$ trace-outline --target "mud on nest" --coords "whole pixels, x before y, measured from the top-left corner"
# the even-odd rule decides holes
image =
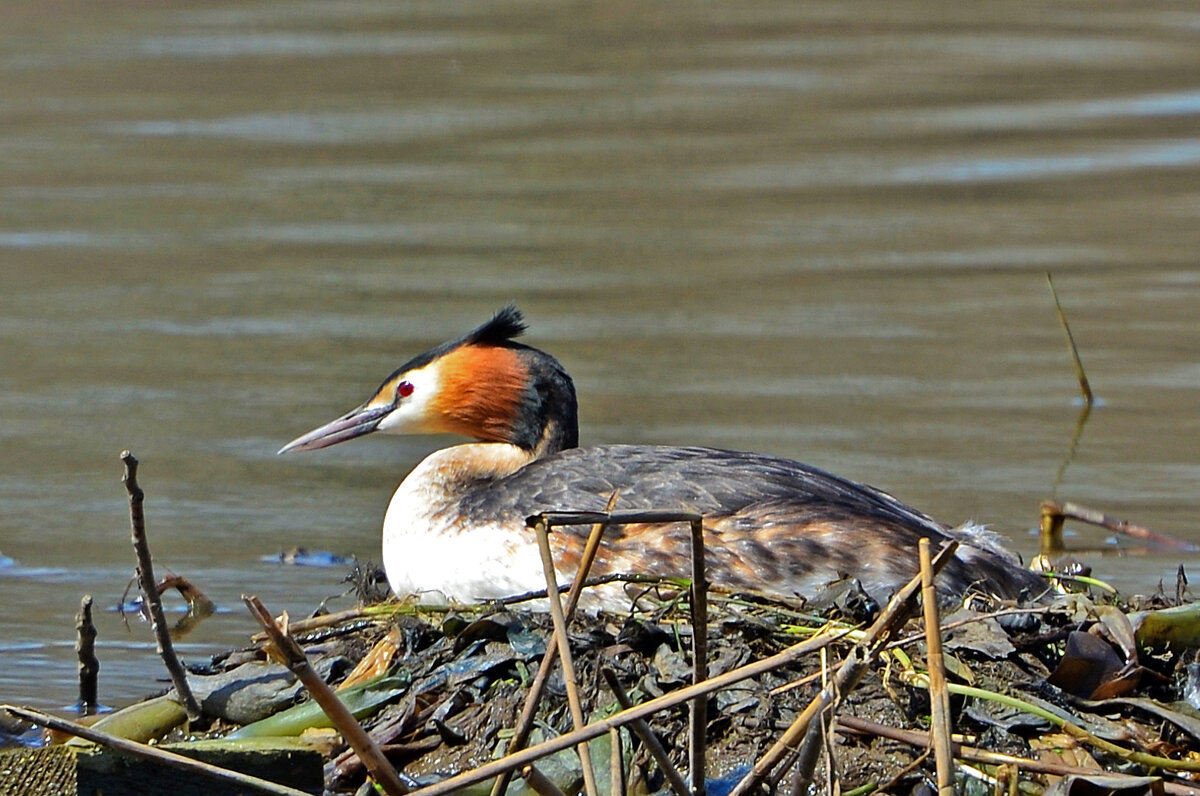
[[[299,636],[313,659],[343,656],[354,662],[389,631],[399,638],[391,668],[408,684],[392,703],[366,721],[398,768],[421,784],[476,767],[503,754],[553,629],[548,615],[515,607],[437,612],[394,603],[378,607],[373,617]],[[950,681],[1017,697],[1063,715],[1102,737],[1120,738],[1126,745],[1179,758],[1197,749],[1196,727],[1131,707],[1128,697],[1140,693],[1166,701],[1182,700],[1191,653],[1164,650],[1125,662],[1115,613],[1082,597],[1072,596],[1028,613],[988,617],[972,606],[942,618]],[[855,718],[896,728],[928,730],[929,710],[920,626],[911,622],[912,640],[875,660],[866,679],[839,704],[815,781],[848,790],[862,786],[906,791],[933,778],[933,760],[923,749],[861,728]],[[575,617],[569,635],[584,714],[589,720],[615,713],[620,707],[600,672],[610,668],[637,704],[691,683],[691,626],[684,601],[675,600],[635,613]],[[748,769],[811,701],[853,642],[849,639],[805,659],[711,694],[708,701],[707,772],[711,792],[719,792]],[[772,601],[711,594],[707,658],[710,678],[783,650],[834,620],[846,621],[837,605],[828,605],[819,613]],[[954,729],[975,746],[1028,759],[1045,746],[1078,746],[1044,719],[982,699],[953,696]],[[550,680],[537,712],[535,739],[569,732],[573,727],[560,667]],[[679,772],[687,769],[688,711],[681,705],[655,714],[649,722]],[[636,737],[624,739],[630,792],[655,792],[665,787],[662,773]],[[1078,674],[1054,681],[1065,660],[1115,683],[1132,662],[1140,670],[1131,687],[1108,694],[1078,693]],[[343,755],[327,765],[326,787],[333,791],[353,792],[364,776],[354,759]],[[1113,649],[1116,663],[1087,661],[1067,643],[1083,632]],[[567,793],[580,790],[577,762],[555,782]],[[1100,766],[1128,771],[1129,762],[1097,753]],[[788,766],[782,766],[774,781],[787,788]],[[1151,609],[1169,602],[1160,597],[1150,602]],[[1075,759],[1092,758],[1080,747]],[[214,661],[216,670],[234,661]],[[1120,726],[1110,719],[1123,713]]]

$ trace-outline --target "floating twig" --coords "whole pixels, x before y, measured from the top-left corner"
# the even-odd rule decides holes
[[[363,729],[353,715],[309,663],[304,652],[291,636],[283,630],[257,597],[243,595],[243,601],[268,634],[270,641],[269,649],[302,682],[313,698],[334,724],[350,746],[354,749],[374,779],[389,796],[404,796],[409,790],[377,745]]]
[[[1066,552],[1064,533],[1064,516],[1061,511],[1061,505],[1054,501],[1044,500],[1041,505],[1039,523],[1039,552],[1033,568],[1053,572],[1056,560]]]
[[[31,709],[7,705],[0,705],[1,710],[49,729],[91,741],[117,752],[149,760],[194,774],[206,775],[233,783],[244,788],[278,796],[311,796],[305,792],[252,776],[222,768],[156,747],[112,735],[103,731]]]
[[[1160,549],[1176,552],[1194,552],[1200,549],[1197,545],[1147,528],[1113,516],[1101,511],[1068,501],[1061,502],[1043,501],[1041,508],[1043,518],[1048,514],[1064,519],[1073,519],[1103,528],[1119,534],[1147,542]]]
[[[937,599],[931,562],[929,538],[920,538],[919,543],[919,558],[921,571],[923,608],[929,676],[929,690],[931,710],[931,726],[939,796],[954,796],[954,761],[950,737],[952,730],[949,699],[946,681]]]
[[[89,716],[96,712],[98,704],[98,673],[100,664],[95,654],[94,645],[97,633],[92,617],[93,597],[89,593],[82,598],[79,612],[76,617],[76,630],[77,634],[76,647],[78,666],[80,695],[78,708],[80,715]]]
[[[125,466],[123,480],[129,497],[132,539],[137,559],[138,576],[156,639],[157,649],[165,664],[176,691],[191,721],[198,722],[203,714],[188,684],[185,671],[174,649],[153,572],[152,560],[147,538],[143,505],[144,494],[137,481],[138,461],[128,449],[121,453],[121,459]]]
[[[188,609],[186,613],[171,629],[172,638],[179,639],[192,631],[201,621],[214,613],[215,609],[215,604],[184,576],[169,573],[161,579],[157,585],[157,590],[160,595],[170,589],[175,589],[187,603]]]

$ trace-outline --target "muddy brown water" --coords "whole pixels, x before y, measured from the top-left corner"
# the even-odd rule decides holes
[[[1056,494],[1195,541],[1200,472],[1200,13],[1187,3],[1131,3],[751,2],[738,4],[321,2],[223,4],[196,3],[42,3],[0,11],[0,551],[17,563],[0,570],[0,698],[51,708],[74,702],[73,615],[84,592],[113,607],[133,569],[118,452],[138,454],[158,569],[186,575],[223,608],[181,643],[185,660],[243,642],[252,624],[237,598],[246,591],[299,616],[341,590],[342,569],[282,567],[259,560],[296,544],[377,561],[380,518],[396,482],[441,439],[368,439],[323,452],[275,458],[280,444],[356,405],[399,362],[517,300],[531,318],[529,341],[554,351],[578,380],[584,442],[703,443],[793,456],[882,487],[942,519],[987,521],[1028,555],[1039,500],[1052,494],[1078,411],[1075,380],[1043,275],[1052,270],[1101,405],[1093,414]],[[161,672],[147,628],[99,612],[102,701],[119,705],[152,689]],[[1173,578],[1179,557],[1095,558],[1098,573],[1131,590]],[[1104,544],[1107,534],[1084,532],[1072,542]]]

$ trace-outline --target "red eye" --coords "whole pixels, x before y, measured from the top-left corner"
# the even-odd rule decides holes
[[[397,386],[397,393],[399,397],[404,398],[411,396],[414,391],[414,387],[409,381],[401,381]]]

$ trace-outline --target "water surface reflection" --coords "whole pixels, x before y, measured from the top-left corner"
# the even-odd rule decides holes
[[[345,590],[342,568],[288,567],[265,561],[294,546],[377,560],[380,517],[397,480],[441,439],[364,440],[309,458],[277,459],[278,446],[357,402],[383,372],[515,299],[528,311],[531,342],[554,351],[577,379],[585,441],[711,444],[793,456],[879,486],[948,521],[989,521],[1028,554],[1039,501],[1050,494],[1077,415],[1075,382],[1042,274],[1052,270],[1102,407],[1095,410],[1057,494],[1194,541],[1200,421],[1200,331],[1196,253],[1200,248],[1198,15],[1151,4],[1031,8],[919,2],[698,5],[350,2],[10,10],[0,42],[0,68],[8,91],[0,105],[0,550],[15,562],[0,569],[0,697],[51,707],[74,703],[73,617],[83,593],[114,607],[133,569],[118,452],[137,453],[158,568],[184,574],[224,609],[186,639],[185,659],[244,642],[254,623],[239,609],[243,591],[298,616]],[[114,705],[144,694],[160,673],[149,632],[99,610],[102,701]],[[1146,589],[1175,574],[1175,558],[1095,562],[1121,586]]]

